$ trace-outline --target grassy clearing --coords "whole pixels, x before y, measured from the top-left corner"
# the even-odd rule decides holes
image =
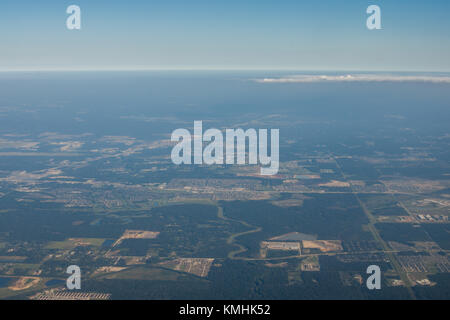
[[[71,238],[63,241],[52,241],[48,243],[45,247],[47,249],[57,249],[68,250],[73,249],[78,246],[89,246],[98,247],[102,246],[102,245],[106,239],[102,238]]]

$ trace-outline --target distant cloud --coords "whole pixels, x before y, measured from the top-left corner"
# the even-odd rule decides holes
[[[417,82],[440,83],[445,83],[450,84],[450,77],[440,76],[423,76],[389,75],[366,74],[349,74],[345,75],[294,75],[277,78],[271,78],[255,79],[254,81],[261,83],[309,83],[332,82]]]

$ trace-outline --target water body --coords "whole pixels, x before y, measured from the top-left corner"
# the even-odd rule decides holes
[[[0,278],[0,288],[7,287],[9,283],[11,280],[11,278],[1,277]]]
[[[48,281],[44,284],[49,287],[60,286],[65,284],[65,282],[66,281],[57,279],[53,279]]]

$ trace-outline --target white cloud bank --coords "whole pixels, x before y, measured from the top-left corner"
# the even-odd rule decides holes
[[[416,82],[439,83],[443,83],[450,84],[450,77],[442,76],[423,76],[413,75],[409,76],[403,75],[391,75],[369,74],[356,74],[352,75],[348,74],[346,75],[294,75],[277,78],[271,78],[255,79],[256,82],[263,83],[309,83],[332,82]]]

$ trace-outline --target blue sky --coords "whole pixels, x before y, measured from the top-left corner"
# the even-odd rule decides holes
[[[450,0],[404,0],[374,1],[351,0],[346,1],[328,0],[312,1],[268,0],[141,0],[117,1],[97,0],[49,1],[1,0],[0,5],[0,70],[91,69],[283,69],[310,70],[450,71]],[[66,29],[66,8],[72,4],[80,5],[82,12],[82,30],[70,31]],[[380,5],[382,12],[382,30],[370,31],[366,28],[366,8],[371,4]]]

